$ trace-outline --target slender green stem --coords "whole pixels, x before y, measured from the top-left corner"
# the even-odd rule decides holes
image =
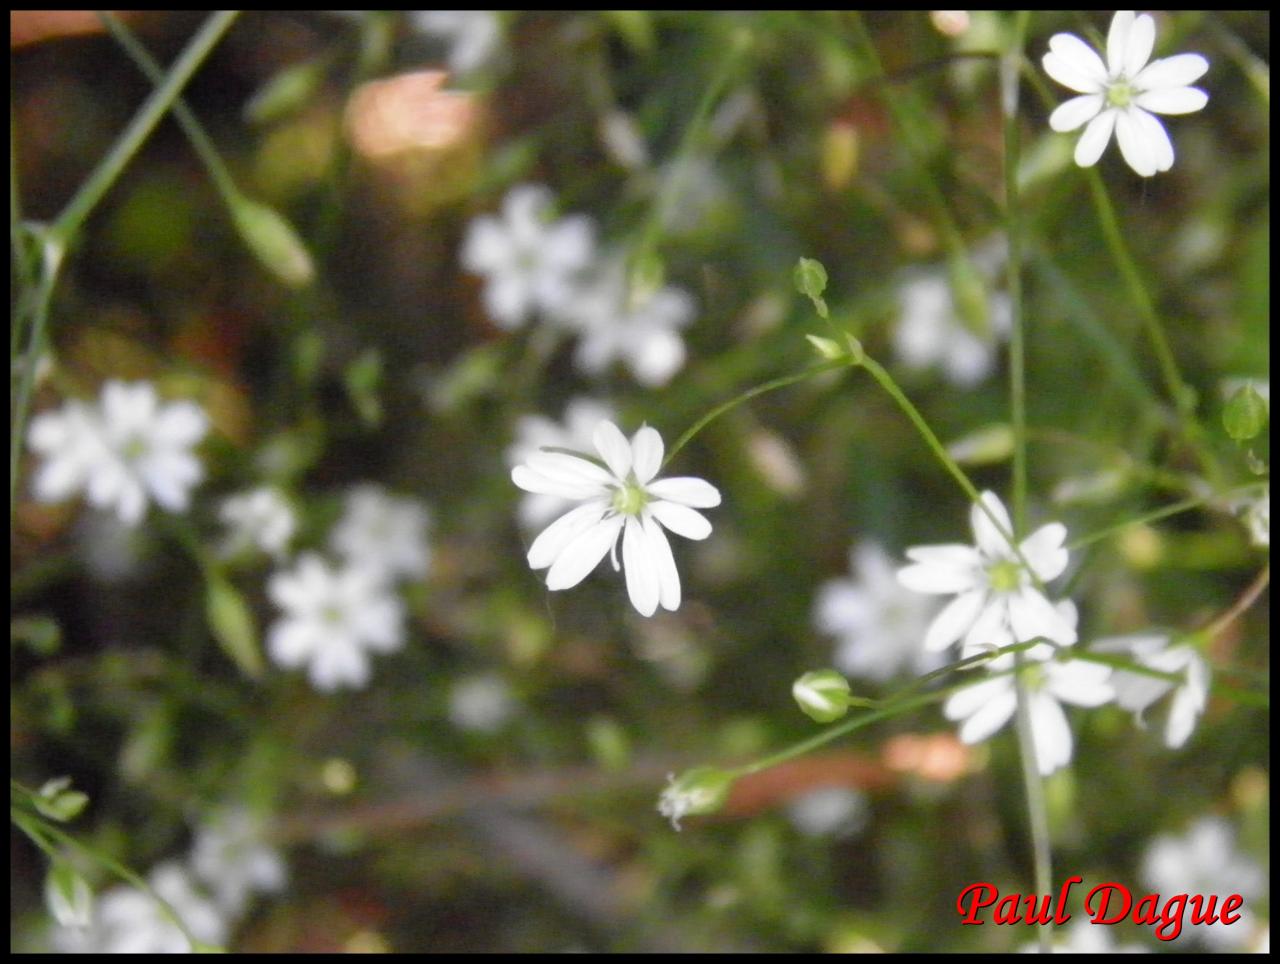
[[[1029,697],[1021,670],[1023,663],[1020,653],[1015,659],[1017,670],[1015,677],[1016,706],[1015,722],[1023,780],[1026,795],[1033,852],[1035,894],[1050,894],[1052,885],[1052,853],[1047,808],[1042,777],[1039,770],[1030,714]],[[1041,953],[1050,953],[1050,928],[1039,927],[1037,937]]]
[[[1005,204],[1005,228],[1008,241],[1007,284],[1011,312],[1010,363],[1011,414],[1014,443],[1012,466],[1012,518],[1015,536],[1020,536],[1026,528],[1027,450],[1024,332],[1021,278],[1022,266],[1022,226],[1017,178],[1019,151],[1018,103],[1019,99],[1019,71],[1023,53],[1023,47],[1030,11],[1019,11],[1016,15],[1011,43],[1000,62],[1000,96],[1003,119]]]
[[[111,150],[64,208],[50,229],[53,235],[64,243],[69,242],[165,114],[173,105],[181,91],[238,16],[238,11],[219,11],[209,17],[170,69],[163,83],[155,88]]]
[[[1106,527],[1074,540],[1067,545],[1067,549],[1073,552],[1106,538],[1129,527],[1159,520],[1196,508],[1211,502],[1265,487],[1268,482],[1255,482],[1222,491],[1191,497]]]
[[[680,450],[714,419],[753,398],[779,388],[785,387],[818,375],[845,367],[847,362],[840,360],[817,365],[803,371],[771,380],[748,390],[716,407],[695,422],[674,444],[668,451],[663,464],[668,464]]]
[[[1219,635],[1233,622],[1254,604],[1269,584],[1269,562],[1234,603],[1227,610],[1198,632],[1206,641],[1211,641]]]
[[[225,164],[197,118],[181,97],[175,97],[171,108],[174,116],[199,156],[216,188],[229,206],[233,208],[241,196]],[[165,81],[165,70],[157,63],[138,39],[121,20],[110,12],[102,11],[97,14],[114,38],[138,67],[155,85]]]

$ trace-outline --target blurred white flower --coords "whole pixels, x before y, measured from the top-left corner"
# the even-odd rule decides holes
[[[498,49],[502,34],[500,21],[496,11],[481,10],[433,11],[408,11],[411,26],[418,32],[440,37],[448,42],[449,48],[446,59],[450,69],[460,74],[466,74],[486,66]]]
[[[1055,931],[1055,939],[1052,944],[1053,953],[1096,954],[1131,953],[1150,953],[1149,949],[1139,944],[1133,943],[1116,944],[1113,934],[1113,928],[1105,925],[1095,925],[1085,918],[1079,916],[1064,928],[1060,928]],[[1029,942],[1019,948],[1019,953],[1038,953],[1040,949],[1038,942]]]
[[[651,387],[665,385],[684,363],[686,350],[679,331],[693,320],[696,306],[691,295],[679,288],[664,286],[651,290],[637,290],[629,279],[621,261],[612,261],[602,268],[591,281],[584,285],[562,313],[562,322],[580,336],[574,360],[580,370],[592,377],[601,376],[616,360],[624,363],[640,383]]]
[[[261,821],[242,807],[234,807],[216,813],[196,834],[191,855],[191,865],[194,873],[212,893],[221,909],[228,915],[237,916],[243,912],[254,893],[276,893],[284,888],[286,877],[285,864],[279,853],[262,841],[263,829]]]
[[[485,733],[495,733],[509,720],[515,709],[509,686],[501,677],[493,674],[486,674],[462,679],[453,684],[450,691],[448,714],[450,721],[460,729]]]
[[[581,457],[559,453],[535,453],[512,470],[512,480],[522,489],[583,503],[558,519],[537,537],[527,553],[532,569],[548,568],[547,587],[552,591],[575,587],[609,552],[616,572],[620,567],[617,557],[617,543],[621,537],[628,594],[640,614],[650,617],[660,605],[674,612],[681,603],[680,579],[664,528],[690,539],[703,540],[711,533],[711,523],[695,509],[718,506],[721,494],[705,480],[689,477],[656,479],[663,460],[664,445],[658,431],[644,425],[629,442],[612,422],[603,421],[596,427],[592,442],[607,468]]]
[[[933,620],[924,639],[925,649],[943,651],[957,639],[963,639],[962,655],[1041,637],[1066,646],[1077,641],[1075,629],[1033,583],[1031,575],[999,530],[1012,533],[1012,523],[1001,500],[989,490],[981,494],[982,502],[1000,524],[998,529],[979,504],[971,506],[970,519],[977,546],[950,544],[910,548],[906,554],[913,563],[898,570],[899,583],[916,592],[957,596]],[[1059,523],[1050,523],[1036,530],[1019,544],[1020,553],[1043,585],[1064,572],[1069,556],[1063,545],[1068,531]]]
[[[208,431],[208,421],[200,406],[185,400],[161,405],[153,384],[111,381],[104,384],[97,409],[71,400],[60,411],[43,413],[32,419],[27,443],[45,458],[34,479],[35,496],[42,501],[63,501],[82,489],[94,507],[114,510],[125,525],[135,526],[142,520],[150,499],[171,512],[186,511],[191,490],[203,477],[203,467],[192,451]]]
[[[942,664],[940,657],[924,648],[923,641],[936,608],[931,601],[901,585],[896,578],[893,562],[879,544],[867,541],[850,552],[850,570],[854,578],[828,581],[819,592],[813,610],[814,623],[820,632],[836,636],[835,665],[845,674],[882,682],[901,672],[924,673]]]
[[[593,256],[594,232],[591,220],[582,214],[551,221],[552,193],[542,185],[520,185],[512,188],[504,199],[502,217],[484,215],[472,221],[462,247],[461,260],[467,271],[487,277],[482,300],[497,326],[510,330],[522,326],[535,311],[556,315],[575,297],[578,277],[589,265]]]
[[[864,828],[869,817],[869,805],[864,794],[850,787],[832,786],[817,788],[795,798],[788,804],[787,815],[795,827],[806,836],[825,836],[846,837],[854,835]]]
[[[87,928],[56,927],[51,938],[55,949],[64,953],[120,953],[143,954],[188,953],[192,949],[188,940],[157,901],[144,892],[130,886],[116,886],[103,893],[96,902],[93,917]],[[171,905],[191,934],[202,943],[219,946],[225,943],[229,929],[228,921],[216,905],[197,889],[188,871],[179,863],[170,861],[156,866],[148,876],[148,884]]]
[[[330,541],[332,549],[354,568],[381,574],[389,579],[422,577],[428,570],[431,555],[426,533],[431,518],[424,506],[415,500],[391,495],[378,485],[368,483],[355,486],[347,493],[344,514],[332,531]]]
[[[1062,661],[1052,658],[1039,658],[1038,647],[1025,655],[1023,666],[1018,672],[1026,688],[1032,737],[1039,772],[1046,776],[1070,762],[1074,750],[1071,729],[1060,703],[1094,708],[1114,699],[1115,693],[1108,680],[1111,670],[1105,665],[1077,660]],[[958,735],[963,742],[970,744],[982,742],[1003,727],[1015,715],[1017,704],[1015,674],[995,677],[957,691],[944,704],[944,715],[952,721],[962,721]],[[1074,607],[1062,606],[1060,614],[1064,622],[1073,622]],[[992,671],[1005,668],[992,662]]]
[[[1148,847],[1142,861],[1142,876],[1146,883],[1161,894],[1217,894],[1220,898],[1239,893],[1245,902],[1239,920],[1234,923],[1194,924],[1187,918],[1182,933],[1173,944],[1198,939],[1218,951],[1243,951],[1254,937],[1256,917],[1250,907],[1251,902],[1262,898],[1267,893],[1267,879],[1260,866],[1252,860],[1237,853],[1232,829],[1225,820],[1212,816],[1204,816],[1195,821],[1184,836],[1162,835],[1155,838]]]
[[[276,663],[289,669],[307,664],[310,680],[318,690],[329,691],[345,686],[360,688],[367,684],[370,674],[368,652],[393,652],[403,644],[403,605],[387,586],[382,572],[351,565],[335,569],[313,553],[301,555],[294,570],[277,572],[268,583],[268,595],[285,613],[271,628],[267,640],[269,654]]]
[[[582,451],[590,449],[595,428],[599,423],[616,417],[612,407],[595,399],[579,397],[571,400],[565,409],[563,422],[559,423],[540,415],[521,416],[515,424],[516,440],[507,448],[506,457],[509,466],[514,467],[545,447]],[[546,494],[527,493],[521,500],[517,512],[518,520],[524,528],[540,528],[569,508],[571,504],[564,499]]]
[[[277,488],[263,486],[224,499],[219,508],[219,519],[230,529],[220,550],[223,557],[231,557],[253,546],[279,560],[285,554],[296,528],[296,517],[291,505]]]
[[[1168,673],[1185,673],[1185,681],[1180,684],[1130,671],[1116,670],[1112,678],[1117,704],[1134,714],[1139,726],[1145,727],[1144,714],[1149,707],[1168,693],[1174,692],[1169,704],[1164,736],[1167,747],[1178,749],[1186,743],[1207,703],[1211,675],[1209,665],[1191,645],[1183,645],[1167,648],[1171,638],[1164,634],[1135,634],[1127,636],[1110,637],[1094,641],[1089,649],[1105,653],[1121,653],[1130,655],[1139,663],[1155,670]]]
[[[970,330],[960,318],[948,276],[941,269],[908,274],[898,289],[900,315],[893,337],[894,350],[899,360],[908,367],[917,369],[938,366],[951,383],[961,387],[972,387],[987,378],[995,368],[1000,339],[1008,337],[1011,327],[1011,312],[1009,300],[1003,293],[993,293],[989,300],[990,338],[984,338]]]
[[[1137,17],[1133,11],[1118,11],[1114,16],[1107,37],[1106,62],[1077,35],[1057,33],[1049,41],[1050,51],[1041,60],[1046,72],[1057,82],[1081,94],[1061,104],[1048,118],[1052,130],[1065,133],[1087,125],[1075,148],[1075,162],[1084,168],[1096,164],[1114,132],[1125,160],[1137,174],[1146,177],[1172,168],[1175,152],[1164,126],[1153,114],[1185,114],[1200,110],[1208,101],[1207,93],[1190,85],[1207,71],[1210,63],[1199,54],[1181,54],[1148,63],[1155,43],[1155,21],[1148,13]]]

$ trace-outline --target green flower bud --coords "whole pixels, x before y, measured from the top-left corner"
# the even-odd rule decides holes
[[[242,595],[221,575],[211,572],[208,577],[206,592],[206,608],[209,625],[221,646],[246,675],[256,679],[262,675],[264,667],[258,644],[256,628],[252,615]]]
[[[91,922],[93,907],[93,893],[86,881],[69,863],[61,859],[55,859],[46,878],[44,895],[47,907],[51,915],[58,924],[65,927],[88,927]]]
[[[674,828],[680,830],[679,820],[690,814],[699,815],[717,812],[724,805],[735,778],[727,772],[710,767],[699,767],[687,771],[677,779],[672,774],[668,778],[670,783],[660,796],[658,808],[660,814],[670,819]]]
[[[1011,457],[1014,446],[1014,439],[1011,427],[1004,423],[996,423],[979,429],[949,444],[947,448],[949,454],[960,464],[975,465],[985,465],[1001,462]]]
[[[825,319],[829,316],[828,308],[822,296],[827,285],[828,275],[823,265],[818,260],[801,257],[798,262],[793,275],[794,284],[798,292],[806,296],[812,301],[819,316]]]
[[[838,360],[844,357],[846,351],[833,340],[808,333],[805,337],[825,360]]]
[[[48,781],[42,786],[37,795],[32,801],[37,811],[47,818],[60,822],[66,822],[72,820],[82,812],[89,802],[88,796],[82,792],[70,789],[71,781],[70,777],[60,777]]]
[[[991,328],[987,288],[975,266],[967,257],[957,254],[948,260],[948,272],[957,313],[964,326],[982,340],[991,340]]]
[[[287,285],[294,287],[305,286],[313,280],[315,271],[309,252],[293,227],[284,217],[270,207],[240,196],[233,202],[232,209],[235,224],[244,241],[263,265]]]
[[[830,723],[844,716],[849,708],[850,684],[841,674],[834,670],[820,670],[806,673],[795,681],[791,691],[802,712],[818,723]]]
[[[1269,414],[1267,403],[1251,384],[1246,384],[1231,397],[1223,413],[1223,424],[1228,436],[1237,441],[1245,441],[1256,437],[1262,430],[1266,423]]]

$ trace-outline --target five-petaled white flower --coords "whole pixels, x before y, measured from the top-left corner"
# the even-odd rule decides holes
[[[717,506],[721,500],[719,491],[705,480],[691,477],[655,478],[663,462],[664,445],[658,432],[647,426],[640,428],[629,442],[613,422],[603,421],[596,427],[592,441],[605,466],[571,454],[538,452],[512,470],[512,481],[526,491],[552,495],[582,503],[553,523],[536,538],[527,554],[532,569],[548,568],[547,587],[551,590],[569,589],[583,580],[608,552],[617,571],[617,543],[620,536],[629,597],[640,614],[650,617],[660,605],[673,612],[681,604],[681,583],[664,529],[697,541],[710,535],[711,523],[695,509]]]
[[[334,551],[355,568],[380,573],[388,578],[417,578],[426,574],[430,561],[430,549],[427,537],[430,515],[424,506],[415,500],[391,495],[378,485],[366,482],[347,492],[344,515],[331,532],[330,543]]]
[[[1032,574],[1043,584],[1059,576],[1067,567],[1068,553],[1063,545],[1067,532],[1061,523],[1045,524],[1021,542],[1016,554],[1005,536],[1014,530],[1002,501],[989,490],[971,508],[970,519],[977,546],[951,544],[910,548],[906,554],[914,562],[898,571],[899,582],[916,592],[957,595],[934,619],[925,637],[925,649],[938,651],[963,638],[962,655],[1041,637],[1062,645],[1071,645],[1078,639],[1073,627],[1034,584]]]
[[[1169,636],[1156,633],[1113,637],[1094,641],[1089,648],[1098,652],[1131,654],[1137,662],[1151,669],[1174,674],[1185,673],[1185,680],[1180,684],[1134,672],[1117,670],[1113,677],[1117,704],[1134,714],[1139,726],[1145,727],[1144,716],[1145,710],[1171,691],[1173,695],[1169,703],[1164,735],[1166,746],[1176,750],[1186,743],[1207,703],[1211,674],[1207,663],[1191,645],[1169,646]]]
[[[552,192],[542,185],[520,185],[511,189],[504,200],[502,217],[482,216],[471,223],[461,251],[462,265],[472,273],[486,275],[487,281],[483,295],[485,306],[496,324],[505,329],[519,328],[533,312],[558,313],[575,297],[580,273],[588,267],[593,255],[593,227],[590,219],[580,214],[553,221],[548,217],[552,204]]]
[[[94,507],[114,510],[125,525],[135,526],[142,520],[150,499],[169,511],[182,512],[188,507],[191,489],[203,478],[203,467],[192,451],[208,431],[208,419],[197,404],[185,400],[161,405],[153,384],[110,381],[103,386],[98,409],[70,400],[61,411],[43,413],[32,420],[28,437],[29,446],[46,457],[34,479],[35,496],[42,501],[63,501],[83,489]]]
[[[679,329],[686,327],[693,319],[696,305],[690,293],[672,286],[662,286],[652,290],[638,290],[628,278],[620,259],[606,264],[566,307],[562,316],[563,324],[580,334],[574,361],[580,370],[592,377],[601,376],[614,361],[622,361],[640,383],[651,387],[665,385],[684,363],[686,351]]]
[[[368,651],[393,652],[403,643],[403,605],[386,584],[384,572],[352,565],[335,569],[311,552],[300,557],[295,570],[276,573],[269,582],[268,592],[273,602],[285,611],[285,617],[272,626],[268,636],[268,650],[274,662],[289,669],[309,663],[309,679],[318,690],[330,691],[343,686],[364,687],[370,676]]]
[[[1114,698],[1115,692],[1109,682],[1111,667],[1081,660],[1058,661],[1060,651],[1043,642],[1023,654],[1024,663],[1016,671],[1026,690],[1033,745],[1039,773],[1048,775],[1070,762],[1073,750],[1072,734],[1061,703],[1087,707],[1098,707]],[[997,676],[957,691],[944,704],[944,715],[953,721],[962,720],[958,736],[963,742],[971,744],[983,741],[1003,727],[1017,710],[1017,695],[1015,674]],[[1076,612],[1069,600],[1062,600],[1055,609],[1060,621],[1074,631]],[[1013,654],[1004,654],[987,665],[994,672],[1012,668]]]
[[[296,516],[288,500],[277,488],[262,486],[227,498],[220,504],[219,517],[229,530],[221,549],[222,554],[229,557],[254,547],[278,559],[285,554],[296,528]]]
[[[1181,54],[1148,63],[1155,42],[1155,22],[1150,15],[1135,16],[1134,11],[1119,11],[1113,17],[1107,39],[1106,62],[1077,35],[1057,33],[1049,41],[1050,51],[1042,58],[1044,69],[1055,81],[1081,94],[1065,102],[1048,119],[1053,130],[1066,133],[1087,124],[1075,150],[1075,163],[1084,168],[1096,163],[1114,133],[1127,164],[1144,178],[1172,168],[1175,152],[1165,129],[1154,114],[1186,114],[1202,109],[1208,101],[1207,93],[1190,85],[1208,70],[1208,61],[1200,54]]]
[[[891,558],[878,543],[865,542],[849,554],[850,568],[855,578],[828,581],[821,589],[814,604],[813,619],[819,631],[836,636],[835,664],[843,673],[882,682],[904,670],[925,673],[941,664],[938,654],[924,649],[923,641],[935,608],[933,602],[899,585]]]

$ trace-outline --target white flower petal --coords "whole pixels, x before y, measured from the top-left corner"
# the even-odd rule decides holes
[[[1067,100],[1052,112],[1049,118],[1050,128],[1058,132],[1068,132],[1076,129],[1099,114],[1103,108],[1105,100],[1103,95],[1095,93],[1078,96]]]
[[[1141,176],[1148,177],[1158,173],[1159,169],[1156,157],[1156,147],[1151,142],[1147,132],[1141,125],[1138,119],[1138,108],[1116,111],[1116,136],[1123,156],[1131,168]]]
[[[1114,15],[1108,31],[1106,46],[1106,66],[1111,77],[1119,76],[1124,70],[1130,46],[1130,37],[1133,31],[1136,16],[1134,11],[1117,11]]]
[[[962,593],[940,611],[931,623],[925,637],[924,648],[928,651],[936,652],[944,650],[962,635],[968,631],[978,617],[986,600],[986,593],[980,589]]]
[[[1096,164],[1110,140],[1119,111],[1113,109],[1106,109],[1089,123],[1077,144],[1074,154],[1075,163],[1081,167],[1089,167]]]
[[[1050,696],[1043,692],[1028,693],[1028,713],[1039,771],[1044,777],[1070,762],[1073,746],[1071,731],[1061,706]]]
[[[1068,552],[1062,545],[1067,535],[1066,527],[1059,523],[1049,523],[1039,528],[1024,540],[1019,547],[1023,557],[1041,581],[1048,582],[1054,579],[1064,571],[1068,562]]]
[[[1174,161],[1174,148],[1163,125],[1155,116],[1136,106],[1133,110],[1134,118],[1153,154],[1157,170],[1163,172],[1172,168]]]
[[[673,477],[655,481],[647,486],[648,493],[655,498],[677,503],[694,508],[710,508],[720,504],[721,498],[719,491],[709,483],[699,478],[691,477]]]
[[[1150,92],[1170,88],[1184,87],[1198,80],[1209,69],[1209,62],[1200,54],[1188,53],[1157,60],[1151,63],[1134,78],[1135,85],[1139,90]]]
[[[1111,701],[1115,696],[1115,692],[1109,680],[1111,667],[1078,659],[1065,662],[1052,662],[1045,667],[1045,689],[1060,701],[1083,707],[1096,707]]]
[[[642,426],[635,434],[631,443],[634,461],[633,467],[637,482],[643,486],[652,481],[661,467],[664,451],[662,439],[658,432],[649,426]]]
[[[669,611],[677,611],[681,602],[681,583],[670,545],[660,525],[647,514],[643,520],[644,529],[650,552],[656,564],[660,588],[660,605]]]
[[[975,503],[971,506],[970,515],[971,524],[979,551],[988,559],[1009,559],[1013,554],[1009,538],[1013,531],[1012,523],[1003,503],[994,492],[984,491],[981,495],[981,504]],[[988,511],[984,511],[982,505],[985,505]]]
[[[1130,28],[1124,52],[1123,72],[1126,77],[1133,78],[1144,68],[1150,57],[1155,43],[1155,21],[1148,13],[1137,17]]]
[[[622,516],[611,516],[582,533],[564,547],[547,573],[547,588],[554,591],[571,588],[579,583],[592,571],[614,544],[624,521]]]
[[[1050,52],[1041,59],[1044,69],[1055,81],[1079,93],[1097,93],[1103,91],[1107,76],[1106,67],[1096,52],[1077,36],[1060,32],[1049,39]]]
[[[601,421],[593,433],[593,444],[615,477],[621,481],[625,481],[632,468],[632,448],[621,431],[611,421]]]
[[[962,642],[963,655],[967,656],[1000,648],[1015,641],[1010,634],[1007,603],[1002,595],[994,598],[989,598],[964,636]]]
[[[537,452],[530,455],[526,461],[530,469],[550,479],[563,482],[569,485],[592,485],[604,488],[614,484],[615,480],[605,469],[582,457],[563,453],[547,452]],[[629,446],[627,450],[629,464]]]
[[[1008,597],[1008,607],[1010,626],[1016,641],[1021,642],[1038,637],[1043,637],[1061,645],[1073,645],[1078,638],[1075,630],[1055,607],[1034,587],[1024,586]]]
[[[1180,115],[1199,111],[1207,104],[1208,94],[1196,87],[1175,87],[1150,91],[1138,95],[1134,101],[1137,106],[1145,110],[1168,115]]]
[[[535,570],[545,568],[553,564],[565,547],[590,527],[599,523],[608,509],[608,503],[602,500],[585,503],[565,514],[545,529],[534,541],[530,547],[527,556],[530,567]]]
[[[968,717],[959,729],[958,736],[965,744],[974,744],[987,739],[1004,726],[1016,712],[1016,693],[1011,685],[995,693],[982,705]]]
[[[1011,675],[983,680],[959,689],[944,702],[943,713],[946,718],[954,721],[968,718],[993,699],[1011,690],[1013,683]]]
[[[712,530],[711,523],[699,512],[681,504],[665,501],[656,501],[648,504],[647,509],[657,521],[673,532],[686,538],[698,540],[707,538]]]
[[[643,526],[637,518],[633,516],[627,518],[623,535],[622,555],[628,593],[632,603],[641,615],[652,616],[658,607],[661,591],[658,563],[644,534]]]
[[[978,569],[982,564],[982,559],[973,547],[960,544],[940,544],[907,548],[905,555],[914,562],[964,571]]]
[[[961,568],[944,565],[919,563],[903,567],[897,571],[896,577],[899,584],[915,592],[931,594],[949,594],[965,592],[984,586],[983,581],[979,579],[977,567]]]

